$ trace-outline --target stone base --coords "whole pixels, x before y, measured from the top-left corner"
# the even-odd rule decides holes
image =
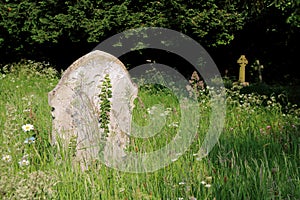
[[[233,82],[233,85],[238,85],[245,86],[249,86],[249,82]]]

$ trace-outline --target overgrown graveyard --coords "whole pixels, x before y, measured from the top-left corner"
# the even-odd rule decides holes
[[[300,177],[299,173],[300,159],[300,111],[298,107],[292,104],[286,103],[284,95],[262,95],[241,92],[244,86],[236,85],[226,89],[226,122],[219,141],[207,157],[200,159],[197,154],[209,122],[210,110],[210,98],[208,90],[204,87],[198,88],[198,100],[200,107],[201,117],[199,124],[198,136],[188,150],[183,155],[166,167],[152,173],[125,173],[110,168],[95,160],[86,171],[72,167],[72,148],[60,153],[57,148],[51,144],[52,119],[51,108],[48,104],[47,94],[56,86],[62,75],[47,64],[28,61],[7,65],[0,74],[0,125],[1,129],[0,142],[1,167],[0,176],[0,199],[178,199],[300,199]],[[127,150],[134,152],[150,152],[165,145],[176,133],[180,124],[180,108],[176,99],[167,88],[149,87],[140,87],[133,112],[133,120],[136,124],[143,125],[147,124],[153,114],[153,107],[160,102],[164,104],[166,123],[159,133],[150,138],[131,138]]]

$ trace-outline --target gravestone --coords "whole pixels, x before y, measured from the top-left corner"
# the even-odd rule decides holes
[[[239,71],[239,81],[242,85],[246,85],[248,83],[246,82],[245,81],[245,67],[248,63],[248,61],[245,56],[246,55],[241,55],[239,59],[238,58],[237,62],[240,66]]]
[[[261,84],[263,80],[262,77],[262,71],[264,68],[264,66],[260,64],[260,61],[258,60],[256,60],[252,66],[256,72],[257,70],[258,72],[258,79]]]
[[[138,89],[131,80],[128,72],[123,64],[115,57],[107,53],[97,50],[91,52],[75,61],[64,73],[61,79],[57,85],[48,95],[49,104],[52,108],[53,121],[52,132],[52,143],[59,146],[59,150],[68,151],[73,148],[73,159],[75,163],[79,162],[82,169],[86,169],[90,161],[101,159],[108,165],[112,165],[116,166],[118,162],[122,162],[122,158],[126,156],[125,149],[129,139],[131,120],[131,114],[133,107],[133,102],[137,95]]]

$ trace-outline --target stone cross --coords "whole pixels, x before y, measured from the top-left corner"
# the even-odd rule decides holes
[[[241,83],[245,83],[245,67],[248,63],[248,61],[245,56],[246,55],[241,55],[239,59],[238,58],[237,62],[240,66],[239,73],[239,82]]]
[[[258,71],[258,74],[259,82],[262,83],[262,71],[264,67],[265,66],[261,65],[259,60],[256,60],[254,64],[253,63],[254,70]]]
[[[62,150],[67,151],[73,148],[73,159],[74,163],[80,163],[82,170],[87,169],[89,162],[100,159],[108,165],[117,166],[120,161],[126,156],[125,149],[129,141],[129,137],[131,125],[133,102],[137,95],[138,89],[132,81],[124,65],[115,57],[107,53],[97,50],[91,52],[75,61],[64,73],[58,84],[48,95],[49,104],[52,108],[53,121],[52,132],[52,144],[57,145]]]

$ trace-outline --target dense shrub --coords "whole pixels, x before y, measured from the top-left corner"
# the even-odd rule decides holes
[[[39,61],[49,61],[55,64],[62,64],[66,67],[79,57],[93,49],[98,43],[115,34],[131,28],[147,26],[165,27],[185,33],[195,39],[209,51],[222,71],[229,68],[229,72],[235,72],[236,59],[242,54],[246,54],[250,64],[257,58],[266,66],[264,78],[269,79],[279,79],[278,74],[283,77],[285,73],[290,73],[292,67],[296,65],[298,48],[295,44],[298,38],[299,26],[299,0],[286,0],[282,1],[268,0],[252,1],[230,0],[204,0],[194,1],[172,0],[151,1],[141,0],[135,1],[131,0],[119,1],[107,0],[103,1],[93,0],[82,0],[78,1],[66,0],[54,0],[44,1],[24,0],[20,1],[14,0],[0,0],[0,63],[27,58]]]
[[[76,43],[82,47],[87,45],[87,43],[97,43],[110,36],[127,29],[144,26],[154,26],[174,29],[189,34],[208,46],[217,46],[227,44],[234,38],[234,32],[242,27],[244,18],[242,14],[237,12],[237,8],[232,4],[212,0],[206,1],[184,2],[180,0],[172,1],[145,1],[141,0],[137,1],[128,0],[124,1],[114,1],[110,0],[102,1],[90,0],[74,1],[68,0],[62,1],[58,0],[42,1],[27,0],[19,1],[8,0],[0,2],[0,47],[1,55],[19,54],[24,56],[38,53],[41,50],[48,51],[50,47],[58,47],[60,42],[65,44]]]

